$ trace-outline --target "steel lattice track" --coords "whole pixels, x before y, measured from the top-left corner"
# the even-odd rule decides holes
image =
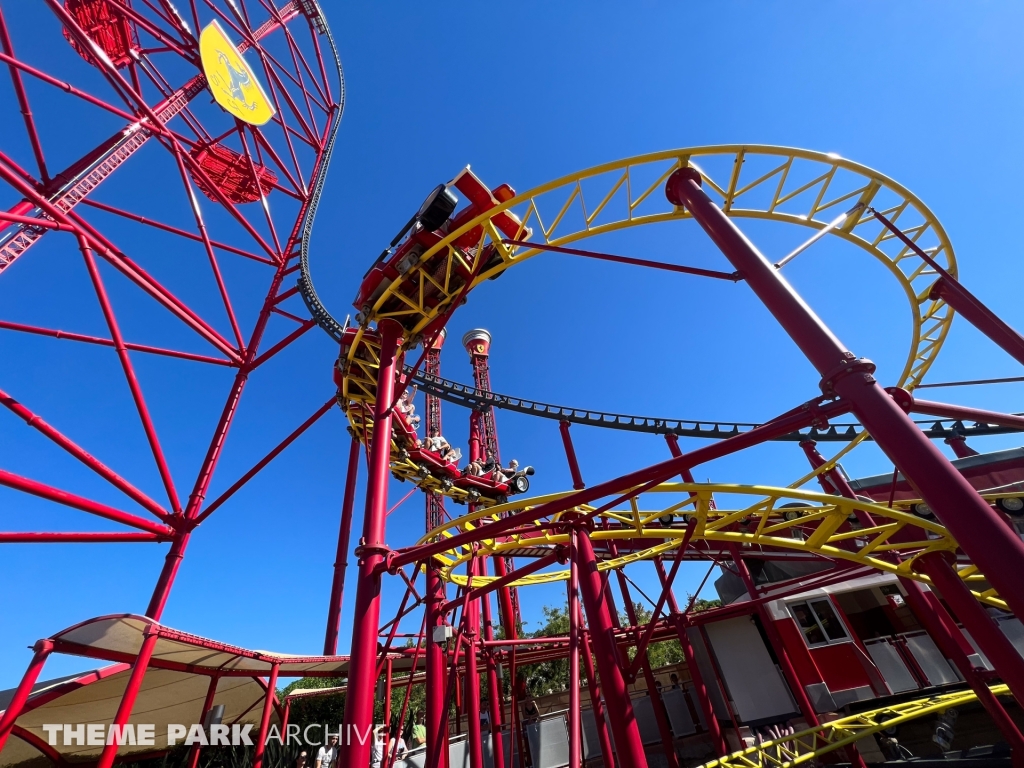
[[[806,763],[894,726],[976,701],[977,696],[971,689],[920,699],[853,715],[759,744],[704,764],[699,768],[785,768]],[[992,693],[998,696],[1009,694],[1007,685],[991,686]]]
[[[715,439],[724,439],[760,426],[754,423],[703,421],[627,415],[542,403],[492,392],[485,392],[471,386],[421,372],[415,372],[407,365],[403,371],[414,380],[424,392],[458,405],[477,410],[492,407],[549,419],[596,427],[654,434],[675,434],[679,436]],[[921,425],[933,424],[925,433],[932,438],[945,438],[960,435],[966,437],[1013,433],[1021,430],[984,424],[967,425],[952,419],[929,419],[917,421]],[[849,442],[864,432],[858,423],[833,424],[826,430],[811,429],[804,432],[797,432],[775,439],[782,441],[799,441],[807,439],[830,442]]]

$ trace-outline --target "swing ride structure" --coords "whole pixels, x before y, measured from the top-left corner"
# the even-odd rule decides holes
[[[680,736],[665,705],[649,703],[659,685],[646,655],[650,644],[678,639],[685,659],[694,730],[714,764],[747,766],[835,759],[863,766],[872,737],[912,721],[976,704],[1021,764],[1024,748],[1016,702],[1024,695],[1024,662],[1005,626],[1024,615],[1021,456],[977,456],[966,439],[1024,430],[1024,417],[918,399],[957,313],[1024,365],[1024,340],[961,284],[953,247],[935,215],[912,192],[883,174],[832,154],[754,144],[677,149],[611,162],[518,194],[508,183],[491,187],[467,167],[436,188],[354,287],[353,321],[337,322],[312,286],[309,242],[344,104],[344,82],[330,30],[316,1],[191,0],[182,13],[165,0],[42,0],[32,14],[0,15],[0,52],[25,131],[1,146],[0,291],[29,289],[48,263],[85,262],[81,286],[100,307],[106,336],[0,317],[0,331],[31,343],[94,347],[122,374],[162,492],[159,501],[34,409],[34,392],[0,394],[4,408],[107,485],[93,496],[63,488],[45,464],[0,474],[9,508],[30,497],[106,520],[103,530],[0,532],[5,544],[101,543],[165,545],[163,564],[146,610],[90,619],[38,641],[20,685],[0,701],[0,766],[46,759],[100,765],[166,752],[171,744],[49,742],[42,725],[71,718],[123,728],[156,717],[257,726],[254,766],[261,768],[270,726],[287,733],[291,702],[324,690],[277,696],[280,677],[338,678],[345,695],[343,734],[369,732],[377,694],[402,697],[405,722],[413,684],[426,683],[426,747],[413,766],[449,766],[457,740],[470,767],[524,765],[530,727],[516,670],[544,661],[569,660],[565,765],[680,766]],[[802,403],[762,424],[631,416],[539,403],[491,391],[491,335],[479,328],[460,340],[474,371],[471,386],[441,377],[446,329],[459,306],[515,265],[554,251],[733,284],[762,303],[818,372]],[[329,412],[351,436],[335,563],[322,656],[299,656],[247,650],[166,627],[161,619],[193,531]],[[785,265],[824,238],[839,238],[885,269],[910,306],[903,369],[883,371],[847,348],[785,280]],[[318,327],[336,342],[335,392],[324,378],[326,402],[236,479],[214,480],[247,386],[283,350]],[[187,487],[172,471],[136,364],[148,357],[221,371],[222,404]],[[502,464],[495,414],[501,410],[556,421],[574,487],[531,497],[533,468]],[[939,677],[907,649],[860,636],[834,592],[850,584],[868,584],[910,611],[946,670]],[[677,225],[704,231],[729,267],[713,270],[588,250],[585,239],[642,226]],[[649,433],[666,442],[664,462],[587,485],[573,446],[573,426]],[[732,477],[698,484],[692,474],[704,464],[769,442],[805,454],[809,471],[783,488]],[[542,584],[564,584],[569,609],[567,637],[522,637],[518,592]],[[733,600],[699,613],[677,602],[672,587],[683,561],[704,561],[739,585]],[[127,284],[190,340],[159,345],[129,341],[117,310]],[[410,546],[388,546],[389,485],[393,477],[424,493],[423,535]],[[741,229],[751,219],[804,228],[808,239],[777,263],[767,259]],[[889,482],[851,481],[838,461],[873,440],[896,467]],[[90,130],[56,146],[44,121],[56,99],[81,111],[80,123],[114,126],[88,147]],[[661,583],[649,622],[639,624],[626,571],[637,563],[654,565]],[[39,684],[46,660],[56,652],[110,663],[96,672]],[[442,403],[468,411],[470,430],[464,458],[442,440]],[[340,766],[369,766],[371,739],[342,738]],[[349,655],[337,655],[347,574],[355,597]],[[363,531],[351,533],[358,469],[366,455]],[[128,191],[140,180],[177,198],[143,213],[146,198]],[[384,580],[406,587],[396,616],[381,615]],[[657,738],[642,739],[637,683],[643,681]],[[195,303],[200,263],[214,301]],[[917,684],[897,685],[891,654]],[[777,708],[751,715],[760,689]],[[425,397],[419,416],[408,405],[413,383]],[[951,463],[934,443],[945,438],[960,458]],[[586,745],[584,715],[590,715],[595,746]],[[744,659],[761,666],[739,679]],[[828,458],[818,443],[842,446]],[[688,451],[682,439],[705,439]]]

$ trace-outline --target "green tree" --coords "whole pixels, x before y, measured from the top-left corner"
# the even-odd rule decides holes
[[[522,667],[517,671],[525,677],[527,691],[534,696],[541,696],[549,693],[567,690],[569,681],[569,665],[567,659],[558,659]],[[536,638],[565,636],[569,634],[570,624],[567,604],[562,608],[543,606],[544,625],[539,629],[524,635],[530,638]],[[581,670],[581,680],[583,675]]]
[[[289,722],[298,725],[303,729],[310,724],[330,724],[332,728],[343,722],[344,716],[345,695],[343,691],[328,694],[298,698],[292,700],[289,712]],[[336,678],[307,677],[294,681],[279,692],[279,699],[300,689],[328,689],[344,685],[344,680]]]

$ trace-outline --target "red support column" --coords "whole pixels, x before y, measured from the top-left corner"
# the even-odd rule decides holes
[[[202,706],[199,722],[206,725],[206,719],[212,707],[219,681],[219,677],[215,675],[211,677],[206,697]],[[189,768],[197,768],[201,746],[198,742],[191,746],[188,764]]]
[[[267,685],[267,689],[264,702],[253,762],[253,768],[262,768],[265,750],[265,745],[274,703],[279,669],[279,664],[275,662],[272,666]]]
[[[769,611],[763,602],[759,602],[757,609],[764,627],[788,684],[808,726],[815,726],[819,724],[817,715],[808,697],[805,689],[794,668]],[[729,549],[738,573],[743,581],[751,600],[758,600],[758,592],[748,569],[740,554],[738,546],[730,544]]]
[[[929,298],[934,300],[941,299],[962,315],[979,330],[1007,352],[1019,362],[1024,363],[1024,338],[992,312],[987,306],[971,293],[952,275],[923,250],[910,238],[881,213],[870,209],[876,219],[934,270],[940,276],[929,292]]]
[[[569,632],[569,714],[568,718],[569,744],[569,768],[582,768],[580,688],[579,594],[578,585],[577,531],[573,530],[570,534],[570,575],[567,585],[568,590],[567,599],[570,623]]]
[[[945,609],[933,593],[926,593],[920,584],[910,579],[901,579],[901,583],[906,591],[909,607],[928,633],[936,642],[942,653],[953,662],[1003,735],[1015,755],[1024,755],[1024,736],[999,701],[991,692],[985,681],[971,662],[965,650],[961,647],[953,633],[963,637]]]
[[[426,571],[426,602],[427,620],[425,629],[427,646],[426,665],[426,713],[425,722],[427,738],[426,768],[445,768],[448,762],[444,750],[447,731],[447,718],[445,693],[446,683],[446,655],[444,643],[435,640],[433,629],[444,626],[444,615],[440,613],[440,607],[445,601],[445,584],[435,561],[431,560]]]
[[[159,636],[155,628],[151,626],[145,630],[143,642],[138,653],[112,724],[122,727],[128,723],[137,696],[141,688],[148,665]],[[118,745],[114,743],[107,743],[104,748],[97,763],[97,768],[111,768],[116,757]]]
[[[655,563],[663,588],[669,589],[668,601],[691,680],[698,704],[704,716],[705,722],[717,753],[721,757],[727,755],[729,751],[711,701],[710,696],[697,662],[686,628],[685,616],[680,610],[673,592],[667,582],[667,576],[661,558],[656,558]]]
[[[362,733],[372,726],[373,716],[380,607],[381,575],[377,570],[383,561],[386,548],[384,537],[385,533],[391,438],[392,411],[390,407],[394,392],[396,366],[401,326],[393,320],[384,320],[377,326],[381,333],[381,350],[374,415],[374,425],[368,469],[368,480],[363,535],[356,553],[360,559],[351,647],[350,673],[345,708],[345,726]],[[369,740],[362,744],[358,738],[340,742],[339,765],[352,766],[369,766],[372,745]]]
[[[614,626],[606,603],[602,596],[602,580],[594,550],[586,531],[581,531],[577,537],[577,550],[581,593],[590,628],[590,632],[615,741],[620,767],[625,768],[646,768],[647,763],[625,680],[623,676],[614,634]]]
[[[482,426],[480,413],[476,411],[471,411],[470,416],[470,425],[468,441],[470,460],[473,461],[482,458]]]
[[[676,171],[667,182],[666,193],[671,203],[685,206],[701,225],[822,376],[822,390],[842,398],[881,447],[985,575],[1014,613],[1024,616],[1024,591],[1019,589],[1019,575],[1024,569],[1024,543],[956,470],[872,376],[873,365],[849,352],[804,302],[781,275],[701,189],[699,173],[690,167]]]
[[[662,742],[663,753],[670,768],[678,768],[678,760],[674,747],[674,739],[663,703],[657,699],[658,693],[646,648],[636,651],[641,654],[641,668],[645,677],[645,681]],[[622,568],[615,570],[624,602],[626,613],[633,628],[639,626],[635,609]],[[613,556],[617,554],[617,549],[612,549]]]
[[[957,435],[944,440],[952,449],[955,454],[958,458],[965,458],[979,454],[968,445],[963,435]]]
[[[34,654],[20,682],[0,719],[0,752],[1,752],[38,678],[53,647],[53,643],[47,639],[40,639],[33,647]]]
[[[389,739],[392,726],[391,700],[392,690],[392,659],[389,657],[385,659],[385,668],[383,718]]]
[[[560,422],[560,431],[573,483],[574,490],[580,490],[586,487],[582,477],[579,465],[570,434],[570,422],[564,420]]]
[[[503,587],[498,590],[498,602],[502,626],[504,630],[505,639],[516,639],[518,630],[516,623],[516,617],[511,594],[511,588]],[[508,570],[505,558],[495,555],[492,559],[496,575],[500,578],[507,576]]]
[[[343,601],[345,576],[347,565],[356,482],[358,477],[358,468],[361,445],[358,439],[353,437],[350,448],[335,562],[324,647],[324,655],[332,656],[337,653],[337,645]]]
[[[513,645],[509,653],[510,710],[511,752],[517,757],[520,768],[525,765],[526,744],[522,724],[521,714],[519,708],[519,696],[517,656],[517,647]]]
[[[954,663],[961,675],[968,683],[1010,745],[1024,755],[1024,737],[968,658],[966,640],[933,592],[926,592],[920,583],[912,579],[900,577],[900,584],[906,593],[909,606],[920,623],[934,640],[943,654]],[[856,498],[854,491],[845,478],[835,468],[819,474],[819,479],[824,489],[826,478],[837,494],[849,498]],[[813,440],[807,440],[800,443],[813,468],[825,465],[825,460],[818,450]],[[872,516],[858,509],[857,516],[863,526],[874,527]]]
[[[478,643],[480,631],[480,608],[477,599],[468,599],[464,608],[467,617],[465,639],[466,646],[464,687],[470,764],[470,768],[484,768],[480,713],[480,683],[477,662]],[[467,572],[470,588],[477,571],[476,558],[471,558],[467,564]]]
[[[595,671],[589,640],[589,631],[582,629],[582,648],[584,663],[584,667],[587,677],[592,711],[601,746],[602,756],[605,768],[615,768],[614,751],[610,735],[609,735],[601,689]],[[579,603],[575,609],[580,610]]]
[[[916,569],[929,577],[985,655],[993,665],[997,673],[1009,687],[1018,702],[1024,701],[1024,662],[1014,647],[956,573],[943,554],[934,551],[919,558],[912,563]]]
[[[929,293],[929,298],[943,300],[975,327],[1019,362],[1024,364],[1024,338],[996,315],[961,284],[951,276],[947,275],[938,279]]]
[[[492,649],[488,647],[485,657],[485,662],[488,681],[489,699],[490,730],[492,745],[492,765],[496,768],[505,768],[504,744],[502,739],[503,709],[503,699],[502,690]],[[489,642],[494,640],[493,630],[490,594],[485,594],[481,599],[484,640]],[[486,559],[481,558],[478,565],[481,575],[487,576]]]

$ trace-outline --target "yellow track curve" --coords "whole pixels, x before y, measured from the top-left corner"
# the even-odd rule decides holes
[[[600,513],[590,534],[592,541],[642,540],[646,546],[619,557],[600,560],[599,570],[612,569],[678,549],[686,533],[685,520],[698,518],[691,542],[705,541],[811,553],[930,583],[929,579],[913,570],[913,560],[929,552],[954,552],[958,545],[945,528],[936,521],[921,518],[907,511],[807,490],[718,483],[665,483],[626,500],[626,508]],[[568,534],[538,525],[593,511],[597,507],[583,504],[503,536],[457,547],[436,557],[443,563],[442,576],[459,585],[466,585],[467,577],[454,570],[474,556],[550,551],[555,545],[568,543]],[[572,494],[565,492],[489,507],[453,520],[427,533],[418,543],[449,537]],[[958,573],[979,600],[1006,611],[1006,605],[972,564],[958,568]],[[569,576],[565,569],[529,574],[509,586],[525,586],[563,580]],[[856,509],[871,514],[875,527],[851,529],[849,522]],[[714,495],[717,503],[750,497],[750,502],[733,509],[716,509],[711,502]],[[473,584],[479,586],[497,577],[474,576]],[[674,527],[665,527],[659,520],[668,515],[674,516]],[[988,494],[985,498],[991,500],[1013,494]],[[908,507],[915,502],[904,501],[899,506]],[[781,504],[803,504],[783,509]]]
[[[907,361],[895,384],[913,389],[927,372],[946,337],[954,313],[946,303],[927,298],[935,274],[921,259],[865,212],[867,205],[882,211],[910,238],[953,275],[958,273],[953,249],[940,223],[927,207],[905,187],[871,169],[834,155],[790,148],[753,145],[724,145],[671,150],[617,161],[572,174],[519,195],[467,223],[427,251],[364,312],[358,330],[339,361],[342,378],[339,400],[355,433],[364,443],[371,431],[379,353],[369,324],[392,317],[406,328],[403,350],[410,350],[422,341],[423,331],[480,283],[541,252],[537,249],[507,246],[491,219],[504,210],[514,211],[526,227],[533,228],[537,242],[555,246],[571,244],[592,236],[636,226],[691,218],[685,210],[671,206],[660,191],[671,172],[687,163],[701,171],[708,194],[717,195],[728,216],[791,223],[821,230],[840,213],[860,202],[863,206],[832,233],[858,246],[886,266],[902,287],[912,311]],[[393,444],[391,470],[396,477],[410,480],[462,503],[468,501],[467,491],[416,475],[418,467]],[[458,249],[453,241],[476,227],[483,228],[476,248]],[[483,253],[492,244],[500,255],[500,263],[483,270]],[[442,270],[424,267],[436,254],[444,254]],[[458,265],[474,276],[468,287],[455,273]],[[584,191],[603,190],[588,202]],[[712,166],[727,167],[721,174],[708,170]],[[745,175],[744,167],[760,168]]]
[[[704,764],[699,768],[764,768],[769,765],[784,768],[804,763],[899,724],[974,702],[977,698],[973,691],[967,690],[902,703],[842,718],[777,739],[773,739]],[[1008,694],[1007,685],[997,685],[989,688],[995,696]]]

